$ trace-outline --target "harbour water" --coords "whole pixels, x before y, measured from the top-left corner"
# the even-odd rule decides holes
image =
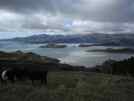
[[[98,65],[109,59],[120,60],[134,56],[134,54],[122,53],[115,53],[99,52],[86,52],[86,50],[100,49],[111,48],[121,48],[119,47],[113,47],[99,46],[83,47],[78,47],[78,44],[65,44],[68,46],[65,48],[41,48],[39,47],[45,44],[31,44],[21,43],[9,41],[1,41],[0,44],[0,51],[12,52],[15,51],[20,50],[24,52],[33,52],[43,56],[46,56],[54,58],[58,58],[61,62],[61,63],[65,63],[73,65],[78,65],[82,66],[91,67],[97,65]]]

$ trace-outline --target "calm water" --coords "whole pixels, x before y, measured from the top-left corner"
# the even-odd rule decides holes
[[[134,56],[134,54],[123,54],[100,52],[86,52],[86,50],[95,49],[101,49],[110,48],[110,47],[98,46],[89,47],[83,48],[78,47],[77,48],[78,44],[66,44],[69,46],[66,48],[55,49],[53,48],[40,48],[38,47],[44,44],[27,44],[8,41],[9,42],[2,41],[4,42],[0,42],[0,49],[1,51],[5,51],[10,52],[20,50],[24,52],[32,52],[36,53],[40,55],[47,56],[49,57],[56,58],[60,59],[62,63],[66,63],[74,65],[83,65],[89,67],[94,66],[98,64],[100,64],[106,60],[109,59],[121,60],[127,58],[131,57],[129,56]],[[120,48],[118,47],[112,47],[113,48]]]

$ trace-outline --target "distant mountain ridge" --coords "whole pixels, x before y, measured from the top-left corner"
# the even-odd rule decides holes
[[[134,44],[134,34],[100,34],[96,33],[98,34],[94,33],[96,34],[90,34],[84,35],[80,34],[70,35],[49,35],[47,34],[35,35],[27,37],[21,37],[10,39],[5,39],[7,40],[16,41],[30,43],[99,43],[103,45],[128,45],[133,46]]]

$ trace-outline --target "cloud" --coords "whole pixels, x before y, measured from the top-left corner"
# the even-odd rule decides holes
[[[3,32],[53,32],[69,34],[70,33],[82,33],[101,32],[106,32],[104,33],[113,32],[117,33],[124,32],[133,32],[134,26],[134,1],[132,0],[0,0],[0,15],[1,13],[0,20],[0,31]]]
[[[34,13],[45,13],[43,14],[49,13],[54,15],[59,14],[60,14],[74,18],[80,18],[92,20],[99,21],[112,21],[116,22],[118,21],[125,22],[134,21],[134,12],[133,14],[134,8],[134,1],[132,0],[110,0],[112,1],[106,0],[0,0],[0,9],[6,9],[6,10],[15,12],[20,13],[25,13],[29,14]]]

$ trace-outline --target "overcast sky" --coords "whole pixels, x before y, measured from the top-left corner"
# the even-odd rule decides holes
[[[35,34],[47,33],[50,34],[89,34],[95,32],[116,33],[133,32],[134,30],[134,0],[0,0],[0,38],[5,38],[21,36],[25,36]]]

